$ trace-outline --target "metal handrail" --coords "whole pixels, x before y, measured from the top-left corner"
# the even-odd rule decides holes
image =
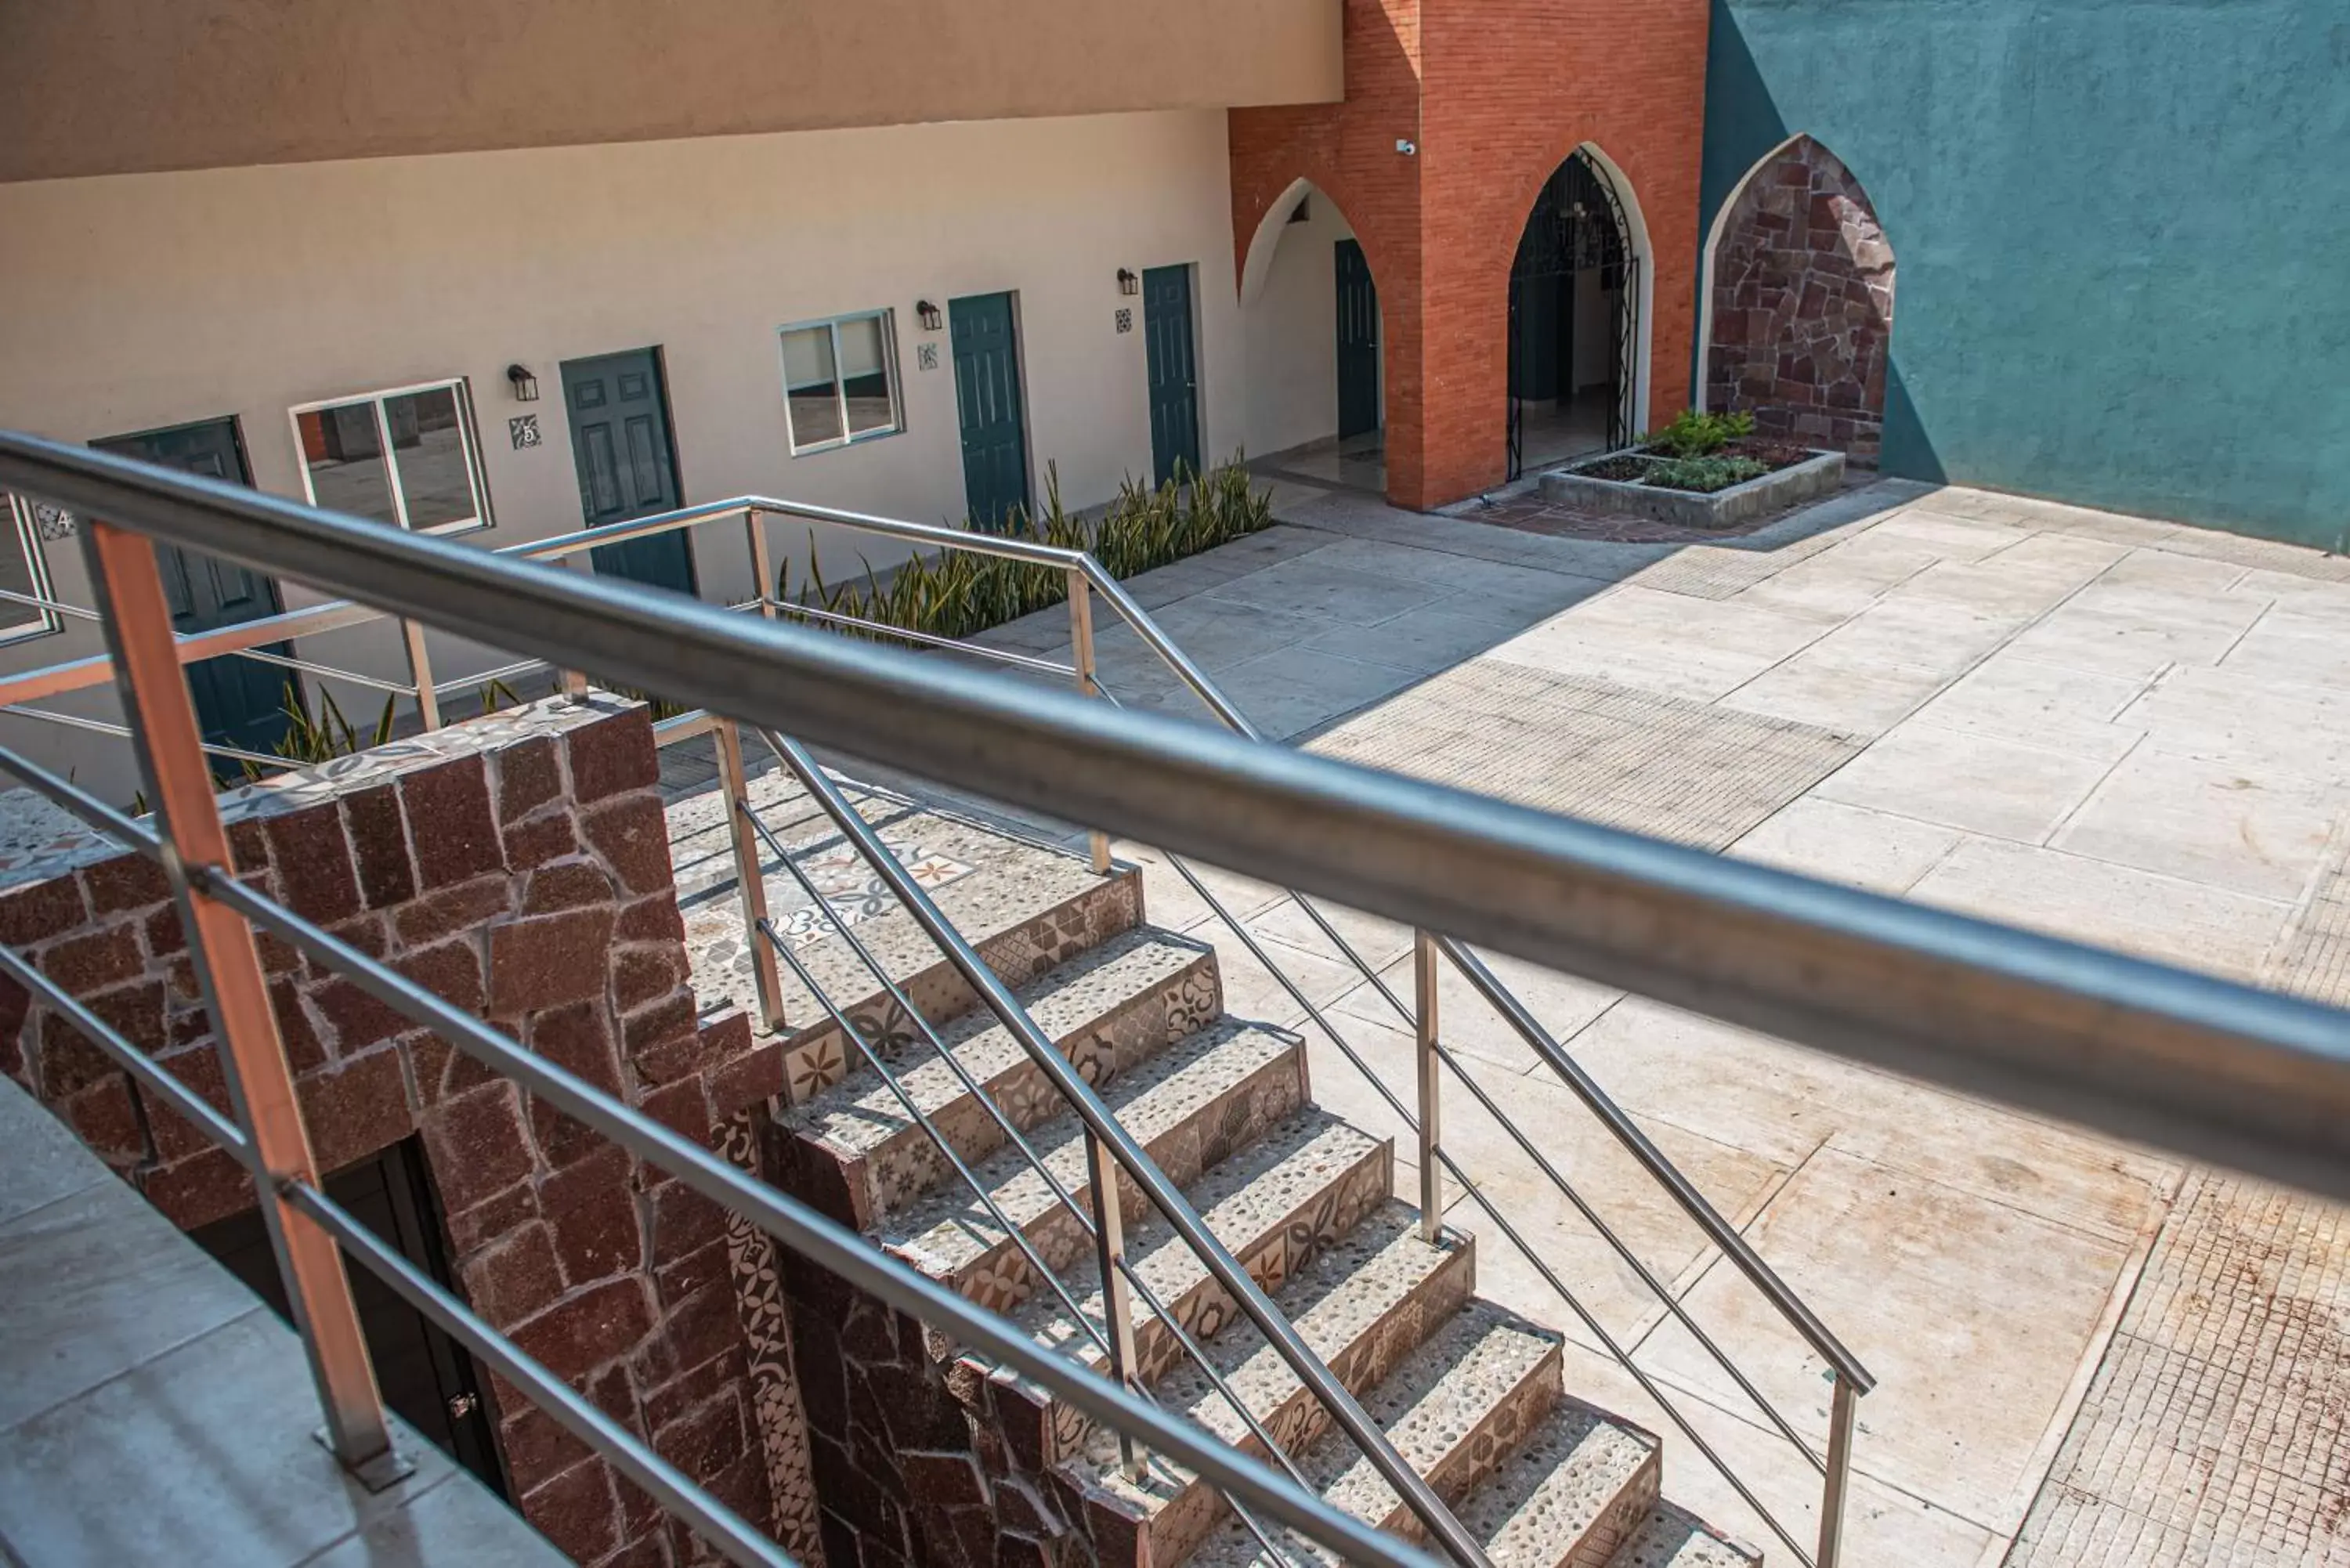
[[[733,716],[1070,820],[1136,835],[1345,903],[1860,1061],[2335,1196],[2350,1195],[2350,1016],[2323,1005],[1449,789],[1042,690],[1019,688],[894,650],[629,590],[36,438],[0,433],[0,484],[331,590],[481,640],[528,645],[561,665],[712,705]]]
[[[132,851],[180,873],[188,886],[287,943],[568,1116],[629,1149],[851,1283],[1022,1372],[1105,1426],[1134,1432],[1315,1542],[1391,1568],[1434,1568],[1426,1555],[1326,1504],[1302,1487],[1066,1358],[1038,1347],[988,1312],[870,1247],[861,1237],[748,1176],[697,1143],[554,1064],[248,886],[224,865],[182,864],[166,838],[14,753],[0,747],[0,772],[11,773]],[[324,1228],[346,1251],[534,1398],[585,1442],[740,1563],[791,1567],[792,1558],[461,1303],[410,1261],[390,1249],[308,1180],[271,1171],[248,1136],[35,967],[0,947],[0,968],[74,1023],[117,1064],[161,1095],[263,1183]]]

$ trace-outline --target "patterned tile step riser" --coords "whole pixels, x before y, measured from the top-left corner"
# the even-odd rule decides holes
[[[1139,875],[1121,872],[1008,928],[980,936],[951,907],[946,909],[991,971],[1016,985],[1025,983],[1139,923]],[[859,934],[872,943],[913,1007],[935,1027],[972,1012],[979,1000],[967,983],[905,915],[888,916]],[[847,1078],[852,1056],[860,1066],[863,1061],[827,1014],[795,986],[786,987],[797,995],[796,1006],[787,1001],[786,1044],[784,1054],[785,1104],[801,1105]],[[920,1036],[918,1025],[860,967],[841,984],[827,983],[827,992],[866,1041],[884,1050],[899,1049]],[[874,934],[883,927],[905,940],[886,945],[920,948],[920,959],[901,968]]]
[[[1560,1340],[1489,1303],[1475,1301],[1446,1324],[1362,1402],[1405,1461],[1454,1509],[1505,1465],[1563,1401]],[[1426,1529],[1397,1493],[1343,1434],[1332,1433],[1297,1457],[1305,1482],[1331,1504],[1390,1533],[1424,1544]],[[1254,1562],[1259,1548],[1236,1522],[1217,1530],[1189,1561],[1227,1568]]]
[[[1678,1527],[1685,1517],[1659,1506],[1662,1453],[1655,1438],[1570,1397],[1562,1397],[1547,1417],[1455,1511],[1498,1568],[1741,1568],[1760,1561],[1732,1550],[1703,1531]]]
[[[1295,1184],[1287,1203],[1263,1210],[1246,1233],[1235,1234],[1221,1224],[1213,1210],[1203,1215],[1250,1277],[1269,1293],[1279,1293],[1294,1275],[1338,1241],[1386,1200],[1394,1182],[1392,1145],[1370,1142],[1350,1163],[1315,1174],[1315,1182]],[[1089,1419],[1025,1379],[1002,1375],[995,1404],[1010,1443],[1040,1469],[1084,1456],[1097,1438]],[[1242,1319],[1237,1301],[1189,1256],[1189,1249],[1159,1220],[1149,1240],[1170,1253],[1191,1282],[1180,1290],[1152,1284],[1176,1321],[1203,1346]],[[1147,1386],[1157,1386],[1179,1370],[1191,1369],[1188,1355],[1167,1324],[1137,1300],[1133,1312],[1139,1378]],[[1097,1291],[1071,1291],[1090,1314],[1098,1309]],[[1107,1359],[1086,1339],[1081,1358],[1099,1370]],[[1160,1268],[1137,1267],[1147,1280],[1171,1260],[1154,1259]],[[1078,1284],[1093,1283],[1095,1272],[1087,1268]],[[1073,1282],[1075,1271],[1063,1274],[1065,1285]]]
[[[1097,1428],[1088,1433],[1085,1457],[1064,1467],[1065,1479],[1081,1498],[1090,1537],[1104,1546],[1104,1562],[1181,1563],[1232,1512],[1222,1492],[1171,1459],[1156,1459],[1139,1485],[1117,1468],[1114,1442]],[[1421,1248],[1435,1266],[1412,1274],[1366,1314],[1327,1314],[1299,1308],[1285,1292],[1277,1300],[1309,1345],[1357,1398],[1391,1376],[1401,1361],[1471,1301],[1474,1278],[1473,1246],[1465,1239],[1449,1248]],[[1329,1408],[1307,1390],[1251,1325],[1237,1324],[1225,1338],[1247,1338],[1257,1349],[1241,1364],[1211,1348],[1228,1382],[1284,1455],[1302,1454],[1333,1428]],[[1156,1392],[1162,1404],[1198,1421],[1225,1441],[1260,1459],[1271,1459],[1263,1443],[1188,1360]]]
[[[1020,1000],[1087,1084],[1100,1089],[1217,1017],[1222,1007],[1213,950],[1191,944],[1136,940],[1143,932],[1116,939],[1111,963],[1092,964],[1101,949],[1064,968],[1088,971],[1069,979],[1059,970]],[[867,1067],[787,1116],[776,1180],[786,1189],[864,1231],[934,1188],[960,1181],[947,1158],[878,1075]],[[971,1078],[980,1083],[1002,1116],[1024,1133],[1066,1112],[1059,1093],[992,1013],[977,1009],[941,1033]],[[1002,1124],[928,1044],[918,1040],[902,1046],[891,1064],[900,1085],[958,1156],[973,1165],[1007,1145]]]
[[[1176,1124],[1139,1139],[1143,1150],[1175,1186],[1188,1187],[1210,1168],[1251,1144],[1305,1102],[1305,1047],[1294,1045],[1234,1078]],[[938,1270],[938,1256],[920,1243],[889,1250],[976,1303],[997,1312],[1012,1312],[1045,1288],[1012,1237],[996,1237],[981,1251],[943,1272]],[[1078,1260],[1093,1256],[1093,1241],[1075,1214],[1057,1202],[1041,1208],[1019,1228],[1049,1269],[1062,1275]],[[1093,1183],[1085,1176],[1084,1138],[1074,1135],[1077,1116],[1067,1116],[1070,1137],[1044,1157],[1081,1209],[1093,1207]],[[1152,1214],[1140,1186],[1120,1170],[1118,1197],[1129,1225],[1139,1225]]]

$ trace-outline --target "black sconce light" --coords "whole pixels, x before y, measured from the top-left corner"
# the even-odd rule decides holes
[[[941,314],[938,306],[928,299],[923,299],[917,302],[915,306],[921,329],[927,332],[935,332],[941,329],[942,322]]]
[[[523,365],[509,364],[505,373],[516,401],[526,402],[538,400],[540,394],[536,378]]]
[[[1139,280],[1137,275],[1129,269],[1120,267],[1116,275],[1120,295],[1130,296],[1138,294],[1139,287]]]

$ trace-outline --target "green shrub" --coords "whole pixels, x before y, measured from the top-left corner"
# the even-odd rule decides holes
[[[1703,493],[1718,492],[1771,472],[1771,464],[1746,457],[1699,457],[1665,459],[1650,464],[1640,483],[1650,486]]]
[[[1056,470],[1048,464],[1045,505],[1035,518],[1017,512],[1002,534],[1061,547],[1091,551],[1111,576],[1122,580],[1271,525],[1270,492],[1253,492],[1244,462],[1236,458],[1201,475],[1184,471],[1156,489],[1128,479],[1102,517],[1091,522],[1066,510],[1059,494]],[[823,611],[946,638],[962,638],[1066,601],[1067,584],[1063,570],[962,550],[911,557],[884,579],[868,562],[861,580],[828,584],[816,563],[812,530],[806,581],[795,591],[788,562],[779,573],[777,598]]]
[[[1676,459],[1700,458],[1715,452],[1731,441],[1752,434],[1754,420],[1750,412],[1711,414],[1690,409],[1678,415],[1669,426],[1644,438],[1644,444],[1660,455]]]

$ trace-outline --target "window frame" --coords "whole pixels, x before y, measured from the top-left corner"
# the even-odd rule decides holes
[[[495,524],[468,377],[458,376],[312,400],[289,408],[287,415],[306,501],[317,506],[312,471],[303,441],[300,416],[364,403],[371,406],[396,519],[394,525],[406,532],[442,535],[461,535],[493,528]],[[386,402],[391,398],[445,389],[453,393],[458,413],[458,431],[476,505],[475,514],[420,529],[411,525],[397,454],[391,441]]]
[[[47,563],[33,501],[11,492],[5,494],[7,524],[12,528],[26,562],[30,597],[53,601],[57,597]],[[0,624],[0,647],[59,633],[63,628],[63,618],[57,609],[20,605],[11,599],[0,599],[0,613],[22,609],[34,618],[19,625]],[[71,514],[59,510],[60,516],[70,520]]]
[[[907,427],[893,306],[785,323],[775,329],[788,452],[793,458],[848,447],[903,433]],[[830,336],[836,404],[843,434],[806,443],[800,442],[790,414],[793,393],[784,344],[788,334],[827,328]],[[883,371],[888,380],[890,423],[860,432],[850,432],[846,377],[842,370],[840,330],[842,324],[866,320],[879,321]]]

